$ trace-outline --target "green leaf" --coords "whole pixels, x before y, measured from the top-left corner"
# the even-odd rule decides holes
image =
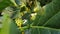
[[[48,3],[45,7],[44,5],[42,12],[45,14],[41,16],[40,15],[36,17],[40,18],[38,19],[36,19],[35,23],[32,25],[41,25],[42,27],[43,23],[44,25],[46,21],[47,21],[58,12],[60,11],[60,3],[59,2],[60,0],[56,0],[58,1],[52,1],[49,5]],[[44,10],[44,11],[43,12],[43,10]],[[41,13],[40,12],[40,14],[41,14]]]
[[[42,16],[40,12],[40,15],[37,15],[35,20],[32,25],[33,27],[32,26],[30,30],[32,30],[28,33],[35,34],[60,34],[60,0],[52,0],[52,2],[44,6],[42,11],[44,14]],[[37,20],[37,18],[38,18],[38,19]]]
[[[2,0],[0,3],[0,11],[1,11],[8,6],[12,5],[12,2],[9,0]]]
[[[56,28],[60,28],[59,25],[60,27],[60,20],[59,22],[60,18],[60,10],[59,12],[49,19],[43,26],[46,26]]]
[[[0,34],[20,34],[20,32],[18,28],[14,22],[10,17],[9,11],[4,10],[4,12],[2,24],[3,25],[1,30]],[[8,10],[8,9],[7,8],[7,10]]]

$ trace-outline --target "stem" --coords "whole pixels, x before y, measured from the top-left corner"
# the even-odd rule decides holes
[[[31,28],[37,28],[42,29],[40,28],[44,29],[55,30],[60,30],[60,29],[56,29],[47,27],[41,26],[31,26]]]
[[[56,31],[60,30],[60,29],[56,29],[47,27],[41,26],[30,26],[30,28],[34,28],[43,29],[55,30],[58,30]],[[28,27],[26,25],[25,27],[21,27],[24,28],[28,29]]]

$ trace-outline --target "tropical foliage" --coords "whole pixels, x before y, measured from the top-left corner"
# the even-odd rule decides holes
[[[2,17],[2,22],[1,20],[2,26],[0,29],[0,34],[60,34],[60,0],[2,0],[0,3],[0,10]]]

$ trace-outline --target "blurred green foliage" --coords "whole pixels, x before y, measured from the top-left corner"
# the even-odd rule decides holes
[[[12,5],[12,4],[10,0],[2,0],[0,3],[0,13],[1,11],[2,10],[8,6]]]
[[[18,0],[11,0],[11,1],[10,0],[8,1],[7,0],[3,0],[2,2],[0,2],[0,4],[1,6],[0,6],[0,10],[4,11],[2,12],[3,14],[2,13],[3,21],[2,21],[3,26],[2,26],[1,32],[0,32],[1,34],[22,34],[22,31],[24,34],[60,34],[60,21],[59,20],[60,20],[60,0],[29,0],[25,2],[23,0],[20,0],[19,2],[17,2]],[[6,5],[4,5],[5,3]],[[20,3],[22,3],[20,4]],[[16,5],[14,6],[14,5]],[[6,8],[4,9],[4,8]],[[17,19],[17,18],[19,18]],[[34,18],[32,19],[32,18]],[[42,6],[42,7],[41,6]],[[17,20],[16,19],[17,19]],[[18,20],[19,19],[19,20]],[[4,32],[3,32],[4,31]]]

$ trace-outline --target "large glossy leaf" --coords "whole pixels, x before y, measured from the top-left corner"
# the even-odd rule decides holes
[[[33,22],[33,26],[35,26],[35,28],[34,27],[32,27],[32,29],[31,28],[29,33],[31,33],[31,34],[60,34],[60,3],[59,4],[60,0],[53,0],[52,2],[44,6],[43,9],[44,9],[44,11],[42,10],[42,12],[45,14],[41,15],[41,12],[40,15],[37,15],[37,18],[36,18],[35,22]],[[36,26],[38,26],[36,27]],[[38,18],[38,19],[37,19]]]
[[[48,21],[51,17],[54,16],[57,12],[59,12],[60,8],[59,6],[60,6],[60,4],[59,4],[59,0],[58,1],[54,1],[49,4],[45,6],[44,11],[42,11],[45,14],[41,16],[39,16],[40,18],[36,20],[36,23],[34,23],[34,25],[43,25],[45,22]],[[37,22],[39,22],[37,23]],[[38,17],[38,16],[37,17]]]

